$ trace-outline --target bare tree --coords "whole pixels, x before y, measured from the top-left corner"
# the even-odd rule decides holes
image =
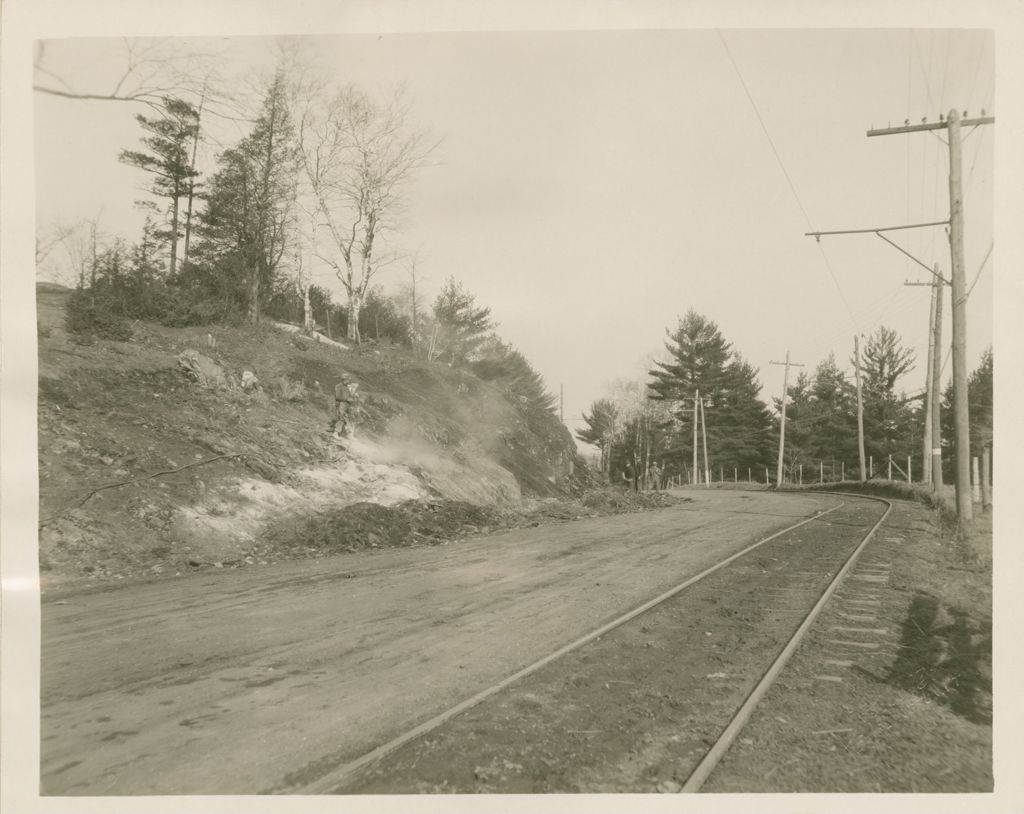
[[[93,218],[81,220],[70,226],[65,225],[57,227],[53,234],[53,238],[43,258],[59,245],[63,248],[70,273],[61,274],[59,278],[70,282],[79,289],[91,287],[95,282],[98,260],[106,242],[106,237],[100,230],[102,207]],[[37,240],[37,263],[42,261]]]
[[[77,227],[59,223],[46,230],[38,230],[35,241],[35,262],[37,269],[42,266],[53,251],[59,246],[63,245],[69,236],[74,233]]]
[[[123,38],[118,53],[112,55],[110,76],[89,88],[75,83],[71,70],[59,65],[60,44],[41,40],[35,45],[33,90],[38,93],[73,100],[126,102],[146,105],[163,114],[167,97],[181,98],[197,106],[203,105],[208,113],[232,120],[244,119],[232,94],[222,89],[226,84],[220,75],[220,56],[214,51],[205,51],[169,38]],[[54,50],[58,52],[58,58],[53,57]]]
[[[299,160],[323,230],[329,235],[331,254],[320,255],[335,271],[348,299],[348,339],[359,342],[359,315],[372,279],[380,270],[395,258],[378,251],[381,234],[392,228],[401,209],[403,190],[415,170],[423,165],[431,150],[423,133],[410,128],[408,110],[399,91],[383,104],[352,85],[330,94],[323,85],[314,81],[300,83],[301,110],[298,117]]]
[[[430,332],[432,324],[428,308],[425,312],[423,305],[423,290],[424,276],[419,269],[420,263],[420,255],[417,251],[409,261],[407,282],[402,285],[396,299],[402,309],[410,315],[410,337],[414,354],[418,353],[421,348],[422,341]]]

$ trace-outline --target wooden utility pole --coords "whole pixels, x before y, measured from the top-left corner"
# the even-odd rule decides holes
[[[802,363],[794,363],[790,361],[790,352],[787,350],[785,362],[780,362],[770,361],[770,364],[781,365],[785,366],[781,408],[780,437],[777,470],[777,486],[781,488],[783,475],[784,453],[784,443],[786,416],[786,408],[788,388],[788,374],[790,366],[796,366],[803,367]]]
[[[931,470],[930,463],[932,446],[932,394],[933,360],[936,352],[935,343],[935,326],[937,290],[941,283],[934,279],[928,284],[931,289],[929,319],[927,360],[926,367],[925,402],[923,429],[922,456],[923,483],[931,483]],[[905,283],[905,285],[918,285],[918,283]]]
[[[959,111],[952,109],[945,122],[931,123],[868,131],[867,136],[890,135],[929,130],[946,129],[949,152],[949,196],[950,202],[949,235],[951,264],[954,415],[956,459],[955,481],[957,514],[961,523],[969,523],[973,518],[970,471],[970,442],[966,358],[966,288],[964,264],[961,127],[994,123],[994,116],[963,120]]]
[[[700,409],[700,418],[702,431],[705,474],[705,485],[709,489],[711,480],[707,449],[706,432],[706,424],[702,398],[699,405]]]
[[[970,440],[968,402],[968,381],[966,353],[966,290],[963,241],[963,212],[961,158],[961,125],[959,112],[955,109],[950,112],[948,120],[948,140],[950,163],[949,189],[950,193],[950,229],[953,365],[955,445],[956,474],[955,478],[957,511],[960,522],[969,522],[974,518],[970,482]]]
[[[931,394],[931,459],[931,479],[933,491],[937,494],[941,494],[944,484],[941,443],[942,434],[941,423],[941,373],[943,302],[944,284],[936,280],[936,299],[934,333],[934,341],[935,351],[932,359]],[[936,273],[940,269],[936,263]]]
[[[866,482],[866,468],[864,434],[863,417],[863,404],[860,369],[859,344],[859,338],[856,334],[854,338],[855,350],[855,371],[857,406],[858,444],[859,458],[859,465],[860,483]]]
[[[696,390],[694,398],[694,415],[693,438],[693,484],[699,483],[698,456],[698,424],[700,417],[698,405],[699,398],[699,390]]]

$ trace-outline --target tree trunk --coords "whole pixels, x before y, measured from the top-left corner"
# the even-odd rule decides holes
[[[248,313],[247,315],[249,323],[254,324],[260,322],[260,282],[261,276],[258,267],[254,266],[250,274]]]
[[[200,129],[200,123],[203,107],[205,103],[205,95],[206,89],[204,84],[203,93],[200,98],[200,102],[197,110],[196,127],[193,142],[191,160],[189,168],[191,174],[189,178],[184,236],[184,242],[182,262],[183,267],[188,263],[196,180],[195,171]]]
[[[177,183],[175,183],[174,191],[174,195],[171,206],[171,228],[170,251],[170,266],[169,271],[171,280],[175,279],[177,264],[177,252],[179,221],[179,199],[178,195],[179,191]]]
[[[314,323],[309,293],[310,286],[308,282],[303,285],[303,304],[304,312],[303,321],[304,329],[308,332],[312,332]]]
[[[360,342],[360,335],[358,326],[362,303],[361,295],[354,291],[349,293],[349,300],[347,338],[351,341],[358,343]]]

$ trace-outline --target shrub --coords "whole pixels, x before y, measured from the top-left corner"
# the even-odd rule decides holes
[[[127,320],[113,312],[109,303],[103,299],[92,296],[90,292],[81,289],[73,292],[66,305],[65,328],[71,334],[84,337],[96,337],[121,341],[126,341],[132,337],[132,331]]]
[[[297,402],[306,400],[308,395],[307,390],[302,382],[294,381],[283,376],[277,376],[269,384],[270,391],[276,396],[287,401]]]

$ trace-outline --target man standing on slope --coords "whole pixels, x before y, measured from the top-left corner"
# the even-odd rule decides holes
[[[358,401],[358,386],[348,374],[342,374],[341,380],[335,387],[335,414],[328,431],[337,437],[351,438],[353,434],[352,427],[355,407]]]

